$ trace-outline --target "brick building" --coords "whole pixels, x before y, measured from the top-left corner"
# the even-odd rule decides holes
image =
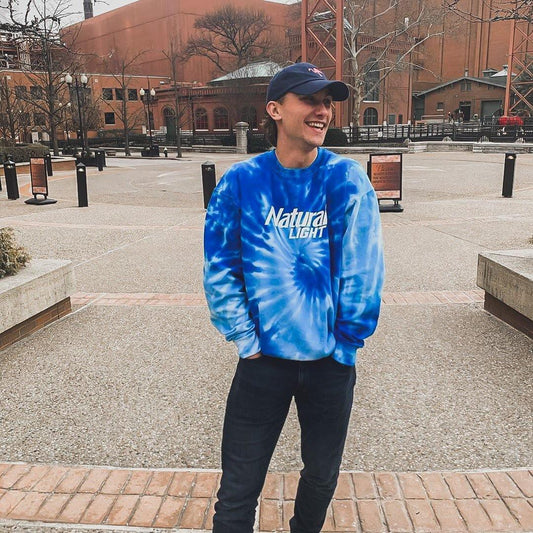
[[[415,104],[415,114],[418,114],[420,119],[431,122],[441,122],[447,120],[460,119],[466,121],[478,119],[488,122],[494,117],[502,114],[503,102],[505,95],[506,76],[495,76],[492,71],[486,71],[484,77],[480,78],[465,76],[455,79],[419,93],[414,101],[420,100],[420,104]]]
[[[130,4],[82,22],[68,29],[77,33],[76,46],[88,54],[87,69],[92,100],[97,102],[100,115],[99,124],[89,135],[103,135],[122,128],[118,107],[125,96],[134,115],[133,128],[136,132],[148,131],[147,109],[139,97],[140,88],[155,88],[156,97],[150,102],[151,130],[173,131],[175,123],[175,101],[177,92],[182,129],[194,132],[230,132],[236,121],[244,120],[250,123],[253,129],[258,128],[264,112],[264,98],[268,81],[273,72],[256,71],[254,65],[243,77],[225,78],[206,58],[196,57],[178,63],[176,79],[172,79],[170,64],[163,53],[172,41],[183,44],[195,33],[194,22],[198,17],[222,6],[217,0],[183,0],[171,2],[163,0],[138,0]],[[498,70],[507,62],[509,22],[475,23],[447,12],[434,24],[442,34],[427,41],[414,52],[411,60],[416,66],[397,71],[387,78],[377,90],[366,95],[361,108],[360,124],[404,123],[421,119],[425,116],[447,116],[448,112],[463,108],[463,115],[485,115],[503,99],[502,84],[487,80],[485,73]],[[299,5],[285,5],[266,0],[227,0],[234,6],[264,10],[272,19],[271,38],[286,49],[286,60],[295,61],[301,57],[301,23],[299,19]],[[15,70],[28,56],[27,51],[14,48],[8,39],[1,39],[5,50],[0,78],[12,78],[9,84],[30,86],[23,80],[24,74]],[[110,72],[117,72],[117,59],[131,57],[142,52],[128,76],[130,80],[126,96],[121,95],[120,85]],[[342,127],[350,123],[351,110],[346,102],[342,111]],[[473,15],[486,16],[480,3],[472,2]],[[34,119],[31,126],[35,132],[41,130]],[[437,5],[438,0],[427,3]]]
[[[141,89],[148,91],[149,87],[159,87],[161,82],[166,82],[167,78],[159,76],[132,76],[128,78],[126,91],[124,91],[118,79],[110,74],[88,74],[87,88],[80,88],[80,95],[84,103],[82,121],[89,126],[89,138],[121,136],[123,125],[120,119],[123,100],[127,101],[130,126],[134,132],[146,132],[147,118],[147,109],[140,96]],[[49,141],[46,122],[48,118],[39,103],[43,96],[43,90],[21,69],[0,69],[0,82],[3,91],[7,91],[11,96],[12,108],[10,112],[14,115],[16,142]],[[60,81],[61,88],[58,92],[58,99],[56,103],[56,109],[58,140],[66,142],[77,138],[78,120],[77,96],[74,89],[69,90],[66,84]],[[0,130],[5,130],[9,127],[4,98],[0,105]],[[150,110],[153,115],[152,124],[153,129],[160,127],[154,119],[156,115]],[[40,74],[34,71],[33,76]]]

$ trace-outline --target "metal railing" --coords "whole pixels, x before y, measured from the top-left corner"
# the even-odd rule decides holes
[[[455,124],[451,123],[437,124],[395,125],[363,126],[343,129],[347,136],[349,144],[373,143],[401,143],[408,139],[412,141],[441,141],[447,138],[453,141],[471,141],[478,142],[482,141],[499,142],[515,142],[521,139],[525,142],[533,142],[533,123],[527,123],[522,126],[500,126],[496,124],[466,123]]]

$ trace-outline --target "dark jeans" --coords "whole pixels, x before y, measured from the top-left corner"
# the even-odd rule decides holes
[[[295,398],[301,430],[301,450],[304,467],[301,472],[295,503],[294,515],[290,522],[292,533],[318,533],[323,525],[327,509],[336,487],[352,404],[356,369],[341,364],[329,357],[317,361],[301,362],[263,356],[254,360],[239,360],[227,403],[222,442],[222,477],[215,510],[213,533],[252,533],[257,502],[264,483],[269,463],[287,415],[292,398]]]

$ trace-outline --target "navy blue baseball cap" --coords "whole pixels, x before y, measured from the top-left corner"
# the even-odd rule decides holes
[[[327,88],[334,101],[343,101],[347,99],[349,95],[349,90],[346,84],[341,81],[333,80],[329,80],[322,71],[312,64],[303,62],[294,64],[284,68],[274,75],[269,84],[267,92],[266,102],[277,100],[287,93],[290,92],[301,95],[308,95],[313,94]]]

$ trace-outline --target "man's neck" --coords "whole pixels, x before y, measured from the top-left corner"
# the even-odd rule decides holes
[[[283,145],[278,144],[275,151],[278,160],[281,165],[286,168],[305,168],[310,166],[315,160],[319,149],[314,148],[309,151],[298,151],[293,149],[287,150],[283,149]]]

